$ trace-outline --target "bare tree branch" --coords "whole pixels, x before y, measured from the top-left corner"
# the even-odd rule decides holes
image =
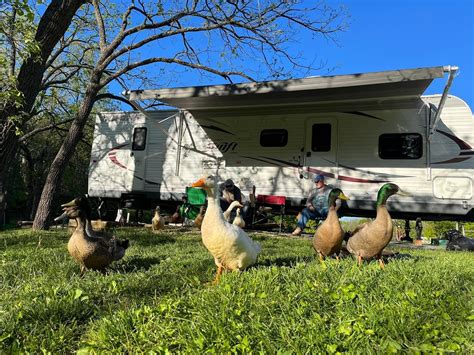
[[[202,65],[195,63],[188,62],[175,58],[149,58],[149,59],[127,65],[116,72],[107,77],[100,82],[100,87],[103,87],[118,77],[136,68],[140,67],[154,63],[159,63],[178,64],[182,66],[205,71],[218,75],[231,82],[230,76],[234,75],[236,76],[240,76],[249,80],[250,81],[255,81],[253,78],[242,72],[232,71],[221,71],[208,66]]]
[[[119,101],[124,103],[128,105],[134,110],[136,110],[136,109],[130,102],[130,101],[123,97],[115,95],[111,93],[104,93],[97,95],[95,99],[96,102],[100,100],[106,99],[110,99]]]
[[[101,51],[101,52],[105,50],[106,44],[106,32],[103,18],[99,8],[99,1],[97,0],[92,0],[92,3],[94,7],[94,11],[97,23],[98,30],[99,36],[99,47]]]
[[[63,121],[46,126],[37,128],[29,132],[18,139],[19,143],[22,143],[30,139],[35,135],[39,133],[60,127],[62,125],[69,123],[73,121],[73,118],[71,118]]]

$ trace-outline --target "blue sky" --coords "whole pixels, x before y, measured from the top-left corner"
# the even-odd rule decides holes
[[[474,60],[473,56],[474,32],[474,0],[466,0],[327,0],[334,8],[344,4],[350,15],[350,24],[346,31],[337,35],[337,44],[322,38],[313,39],[308,36],[296,39],[290,48],[291,52],[304,52],[305,61],[326,62],[326,67],[307,75],[334,75],[436,66],[455,65],[461,68],[449,92],[463,99],[474,111],[474,76],[473,72]],[[226,82],[220,77],[204,75],[192,70],[183,72],[168,83],[170,87],[220,84]],[[425,94],[435,94],[442,93],[447,77],[443,79],[436,79],[427,90]],[[307,0],[307,6],[311,6],[314,0]],[[301,74],[295,73],[295,77],[301,78]]]
[[[346,0],[341,3],[346,5],[351,16],[350,25],[347,31],[338,35],[339,46],[322,41],[318,56],[326,58],[329,67],[335,67],[331,74],[341,74],[432,66],[453,65],[459,66],[460,70],[451,88],[450,93],[464,99],[474,111],[474,58],[473,54],[474,40],[474,0]],[[436,79],[425,93],[429,94],[442,93],[446,80]]]

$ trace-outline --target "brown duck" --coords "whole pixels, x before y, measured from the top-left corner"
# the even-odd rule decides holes
[[[55,219],[56,221],[65,218],[74,218],[77,224],[76,228],[69,240],[68,245],[69,254],[80,264],[81,272],[81,276],[87,268],[105,272],[106,267],[110,265],[113,261],[121,259],[125,255],[125,251],[129,245],[129,240],[122,241],[108,233],[98,233],[93,231],[90,220],[91,210],[86,197],[79,197],[68,203],[62,205],[64,212],[61,216]]]
[[[357,257],[359,266],[362,264],[362,259],[367,259],[375,257],[379,260],[380,267],[384,269],[384,264],[381,257],[383,249],[386,247],[392,238],[393,226],[391,217],[386,207],[387,199],[394,194],[398,194],[407,196],[408,194],[404,192],[396,185],[392,183],[387,183],[382,186],[378,192],[376,207],[376,217],[373,221],[359,225],[353,232],[347,243],[347,248],[350,253]]]
[[[164,228],[165,224],[165,219],[161,216],[160,215],[160,208],[158,205],[155,209],[155,213],[153,218],[152,219],[152,231],[154,231],[154,232]]]
[[[195,226],[197,226],[200,230],[205,215],[206,209],[206,208],[204,205],[200,207],[200,209],[199,213],[196,217],[194,221]]]
[[[341,204],[341,200],[348,200],[341,190],[336,188],[331,191],[328,197],[328,202],[329,210],[326,218],[316,230],[313,240],[313,247],[318,254],[321,261],[326,257],[336,254],[336,258],[339,259],[339,254],[344,236],[344,232],[340,224],[337,212]]]

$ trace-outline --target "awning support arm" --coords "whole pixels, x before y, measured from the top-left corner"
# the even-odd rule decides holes
[[[446,84],[439,104],[437,110],[431,130],[428,138],[430,141],[432,137],[436,130],[441,114],[443,108],[448,95],[449,90],[455,77],[458,70],[458,66],[446,66],[445,68],[444,66],[444,71],[449,73],[449,75],[448,80]]]
[[[177,150],[176,171],[174,175],[179,176],[180,169],[181,151],[182,147],[183,129],[184,114],[182,110],[180,110],[178,115],[179,119],[178,126],[178,145]]]

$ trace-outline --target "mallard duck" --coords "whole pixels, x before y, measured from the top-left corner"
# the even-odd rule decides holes
[[[243,207],[240,203],[239,201],[233,201],[225,211],[223,211],[223,215],[225,220],[229,222],[230,222],[230,217],[232,212],[234,208],[239,207]]]
[[[375,257],[379,260],[381,268],[385,268],[381,257],[383,249],[388,245],[392,237],[393,227],[392,220],[386,206],[387,199],[394,194],[398,194],[407,196],[408,194],[404,192],[395,184],[391,183],[386,183],[379,189],[376,204],[376,217],[373,221],[359,225],[352,233],[352,235],[347,242],[347,248],[350,253],[357,257],[359,266],[362,264],[362,259],[367,259]]]
[[[125,251],[129,245],[129,240],[121,241],[109,233],[98,233],[93,230],[90,220],[91,210],[86,197],[79,197],[61,206],[65,212],[54,220],[57,221],[64,218],[75,218],[77,225],[68,242],[68,250],[70,255],[79,262],[82,276],[86,269],[92,269],[105,272],[106,267],[115,260],[119,260],[125,255]]]
[[[155,209],[155,213],[153,218],[152,219],[152,229],[153,231],[157,231],[164,228],[165,222],[164,218],[161,216],[160,215],[160,208],[158,205]]]
[[[224,218],[216,193],[217,184],[213,175],[199,180],[192,185],[192,187],[201,187],[206,190],[208,197],[208,206],[201,228],[202,241],[205,246],[213,256],[217,267],[217,271],[214,283],[218,282],[223,270],[243,270],[255,263],[261,250],[260,245],[256,243],[240,228],[227,222]]]
[[[241,208],[237,208],[236,212],[236,216],[231,224],[239,226],[240,228],[244,228],[245,226],[245,222],[241,215]]]
[[[200,207],[200,209],[199,213],[196,217],[194,221],[194,223],[200,230],[205,213],[206,209],[206,208],[204,205]]]
[[[344,232],[341,226],[337,212],[341,204],[341,200],[349,200],[340,189],[335,188],[330,193],[328,197],[328,202],[329,210],[326,219],[320,224],[315,233],[313,240],[313,247],[318,254],[321,261],[326,257],[336,254],[337,259],[339,259],[339,255],[343,239],[344,239]]]

